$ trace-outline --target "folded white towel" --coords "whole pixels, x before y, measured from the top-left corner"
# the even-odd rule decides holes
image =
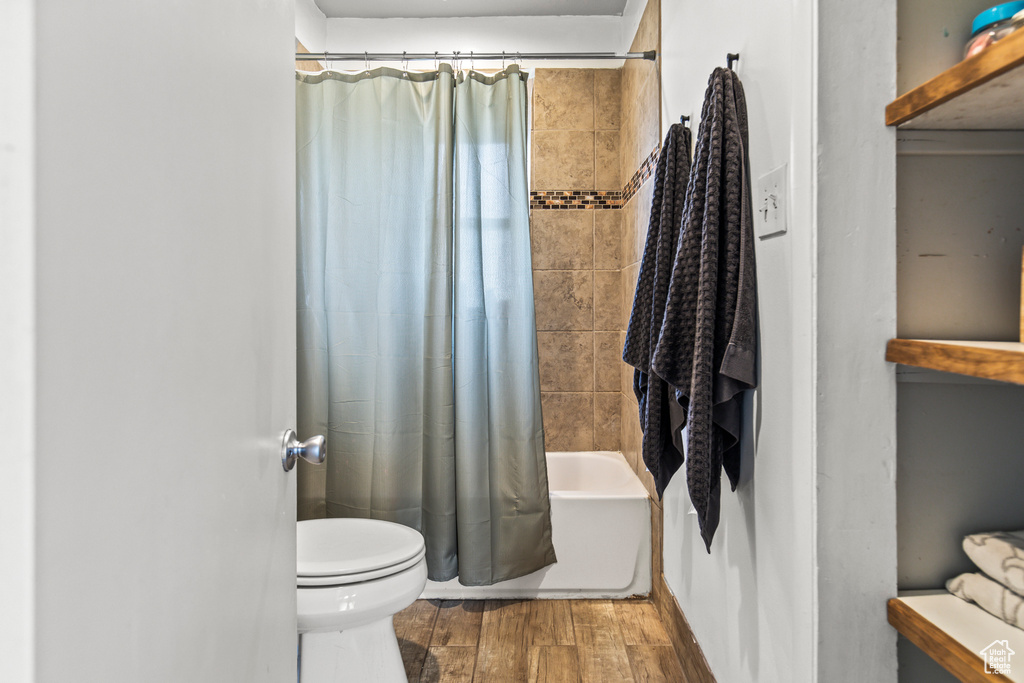
[[[1024,596],[1024,530],[1014,532],[994,532],[969,535],[964,538],[963,547],[966,553],[976,566],[992,579],[1020,595]]]
[[[974,602],[983,609],[1009,624],[1024,629],[1024,598],[980,573],[964,573],[946,582],[946,589],[954,595],[969,602]]]

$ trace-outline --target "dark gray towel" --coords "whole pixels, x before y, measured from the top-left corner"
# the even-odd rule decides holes
[[[739,440],[743,391],[756,387],[756,282],[748,160],[748,123],[743,89],[734,71],[718,67],[709,78],[688,185],[680,238],[660,332],[651,363],[652,371],[674,387],[676,400],[682,408],[670,428],[675,439],[684,423],[688,432],[685,454],[687,486],[708,551],[719,521],[721,471],[724,467],[734,491],[741,473]]]
[[[674,391],[670,396],[669,387],[660,377],[651,374],[651,360],[661,327],[678,243],[690,164],[691,131],[680,124],[672,124],[662,147],[656,169],[653,200],[648,230],[623,352],[623,360],[634,368],[634,389],[639,405],[640,424],[643,430],[642,457],[655,482],[657,492],[660,498],[667,483],[683,462],[682,453],[673,442],[669,419],[670,401],[674,401]]]

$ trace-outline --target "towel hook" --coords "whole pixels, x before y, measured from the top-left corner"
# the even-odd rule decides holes
[[[739,53],[727,53],[727,68],[731,70],[733,69],[733,63],[739,60],[740,56]]]
[[[683,126],[687,125],[691,117],[687,115],[684,115],[680,117],[680,124],[685,125]]]

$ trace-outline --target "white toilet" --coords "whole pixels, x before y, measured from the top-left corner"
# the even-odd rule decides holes
[[[392,620],[393,615],[411,604],[422,593],[427,577],[424,540],[420,533],[406,526],[384,521],[363,519],[317,519],[297,522],[297,615],[300,655],[300,683],[382,682],[386,683],[407,681]]]

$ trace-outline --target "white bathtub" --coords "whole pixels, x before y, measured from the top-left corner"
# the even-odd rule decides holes
[[[556,452],[547,454],[547,460],[554,546],[558,560],[555,564],[525,576],[484,587],[463,587],[456,579],[446,582],[428,581],[422,597],[430,599],[529,598],[616,598],[649,593],[651,589],[651,538],[649,498],[646,490],[619,452]]]

